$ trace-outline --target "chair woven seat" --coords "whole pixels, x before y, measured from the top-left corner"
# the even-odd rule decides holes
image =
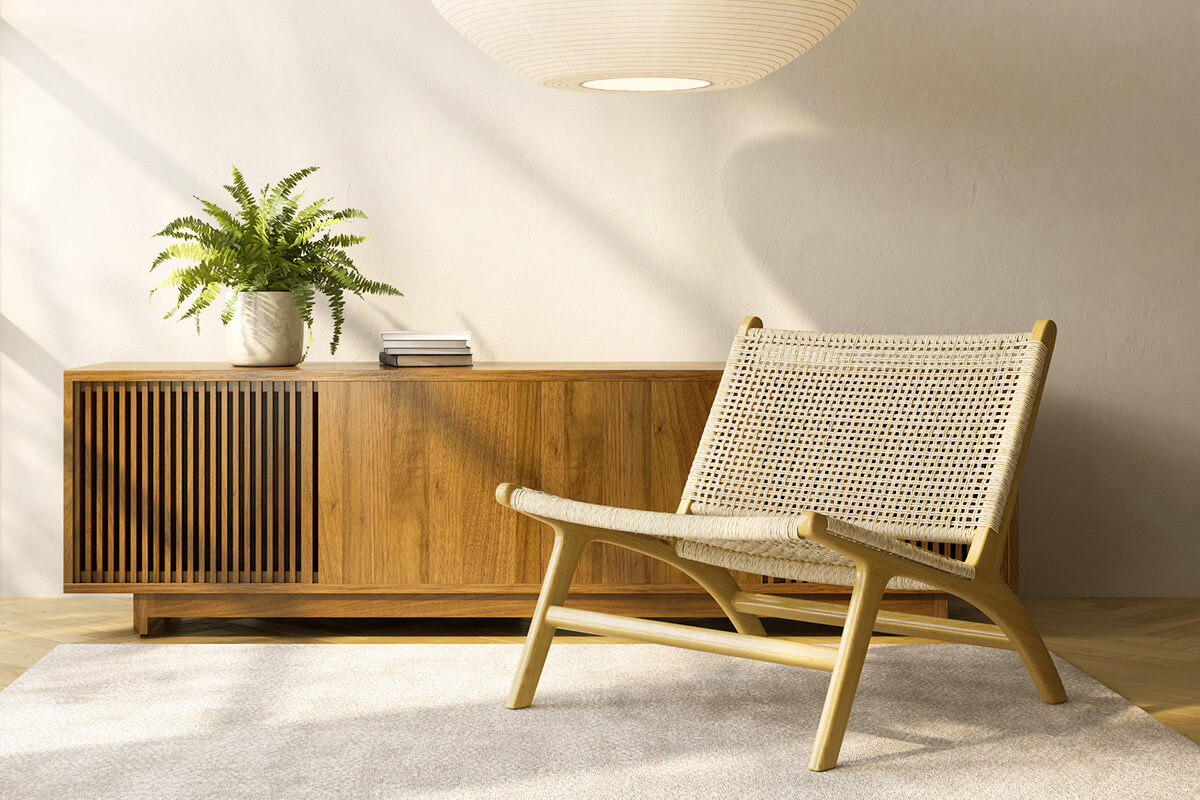
[[[517,488],[508,496],[512,508],[527,514],[601,529],[639,534],[673,542],[680,556],[726,567],[798,580],[849,585],[854,583],[854,561],[798,534],[799,514],[776,514],[751,516],[680,514],[635,510],[580,502],[529,489]],[[889,536],[829,517],[828,532],[839,537],[968,579],[974,576],[974,568],[964,562],[948,558]],[[908,578],[893,578],[892,587],[928,590],[928,585]]]

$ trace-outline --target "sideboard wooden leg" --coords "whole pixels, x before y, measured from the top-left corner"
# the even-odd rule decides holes
[[[148,636],[150,632],[163,618],[150,617],[151,596],[144,594],[135,594],[133,598],[133,624],[135,633],[141,636]]]

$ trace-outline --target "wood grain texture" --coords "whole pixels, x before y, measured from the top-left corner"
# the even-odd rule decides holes
[[[490,501],[495,487],[507,473],[536,478],[538,384],[487,382],[469,385],[448,383],[378,385],[347,383],[320,386],[318,528],[321,533],[319,581],[367,585],[443,583],[486,584],[535,583],[541,579],[541,540],[520,533],[535,526],[521,524]]]

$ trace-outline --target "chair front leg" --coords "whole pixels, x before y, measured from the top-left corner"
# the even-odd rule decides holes
[[[883,593],[890,576],[871,569],[865,569],[860,566],[857,573],[835,665],[809,763],[809,770],[824,771],[836,765],[840,749]]]
[[[565,601],[571,581],[583,549],[592,538],[563,523],[555,528],[555,541],[541,591],[506,703],[509,709],[525,708],[531,704],[555,630],[546,620],[546,612],[552,606],[560,605]]]

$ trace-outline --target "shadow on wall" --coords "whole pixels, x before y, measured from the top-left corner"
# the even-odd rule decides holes
[[[922,28],[923,18],[941,13],[922,4],[888,4],[851,17],[836,48],[824,44],[793,66],[763,81],[779,104],[799,104],[830,128],[828,136],[784,135],[745,142],[733,150],[723,169],[726,211],[749,251],[782,292],[803,303],[825,325],[842,326],[897,320],[914,332],[1023,324],[1043,309],[1060,316],[1063,297],[1110,275],[1125,284],[1144,282],[1129,265],[1186,270],[1187,265],[1147,263],[1161,234],[1177,234],[1167,219],[1194,212],[1200,168],[1192,143],[1200,109],[1180,102],[1153,62],[1159,39],[1121,25],[1107,37],[1084,27],[1068,12],[1059,19],[1007,9],[995,16],[1022,19],[1022,31],[980,30],[979,14],[953,16]],[[1114,63],[1115,36],[1142,56],[1140,70]],[[922,48],[904,48],[893,41],[898,31],[926,30]],[[1139,113],[1156,123],[1152,127],[1132,126],[1127,121]],[[1148,92],[1143,72],[1160,77],[1155,92]],[[1190,95],[1191,87],[1180,79],[1179,95]],[[863,51],[887,55],[876,59],[861,59]]]
[[[35,378],[37,382],[58,396],[62,394],[63,364],[17,326],[6,316],[0,315],[0,352],[22,369]]]
[[[1200,467],[1196,447],[1170,429],[1152,426],[1142,419],[1122,419],[1089,408],[1086,398],[1056,395],[1056,382],[1051,374],[1023,480],[1021,537],[1022,586],[1053,587],[1063,594],[1097,594],[1119,596],[1183,594],[1182,586],[1166,584],[1175,566],[1195,574],[1196,523],[1168,524],[1172,520],[1195,520],[1200,510],[1196,489],[1200,484]],[[1097,576],[1108,576],[1102,591],[1097,585]]]
[[[1195,594],[1199,502],[1200,426],[1185,404],[1200,391],[1200,370],[1179,362],[1164,341],[1193,341],[1200,333],[1192,308],[1200,297],[1200,237],[1194,224],[1200,169],[1191,132],[1200,127],[1200,109],[1180,66],[1200,61],[1163,23],[1176,15],[1182,31],[1199,20],[1190,4],[1168,4],[1155,27],[1126,25],[1127,17],[1099,15],[1082,24],[1076,9],[1026,3],[956,15],[933,3],[865,6],[803,62],[763,81],[781,103],[800,103],[830,130],[825,137],[780,134],[739,144],[724,164],[723,191],[728,216],[767,280],[827,330],[921,333],[1027,330],[1038,317],[1052,317],[1061,325],[1047,399],[1033,445],[1022,506],[1025,589],[1032,594],[1147,594]],[[922,31],[921,48],[903,44],[911,31]]]
[[[48,486],[61,497],[61,449],[53,446],[63,440],[56,426],[61,418],[61,410],[53,416],[49,427],[30,421],[39,405],[51,403],[62,394],[62,364],[7,317],[0,315],[0,353],[3,363],[4,404],[0,409],[0,427],[4,435],[3,452],[0,456],[7,491],[19,491],[22,485]],[[60,541],[52,525],[48,535],[6,536],[0,553],[0,560],[9,565],[26,565],[20,570],[10,568],[5,576],[4,593],[16,595],[46,593],[37,570],[28,569],[28,565],[55,563]],[[34,504],[6,499],[0,517],[6,530],[38,531],[47,523]]]
[[[178,195],[186,198],[202,191],[204,183],[198,180],[173,157],[153,143],[40,48],[5,20],[0,17],[0,56],[31,79],[127,156],[134,163],[144,167],[146,174],[153,176]]]

